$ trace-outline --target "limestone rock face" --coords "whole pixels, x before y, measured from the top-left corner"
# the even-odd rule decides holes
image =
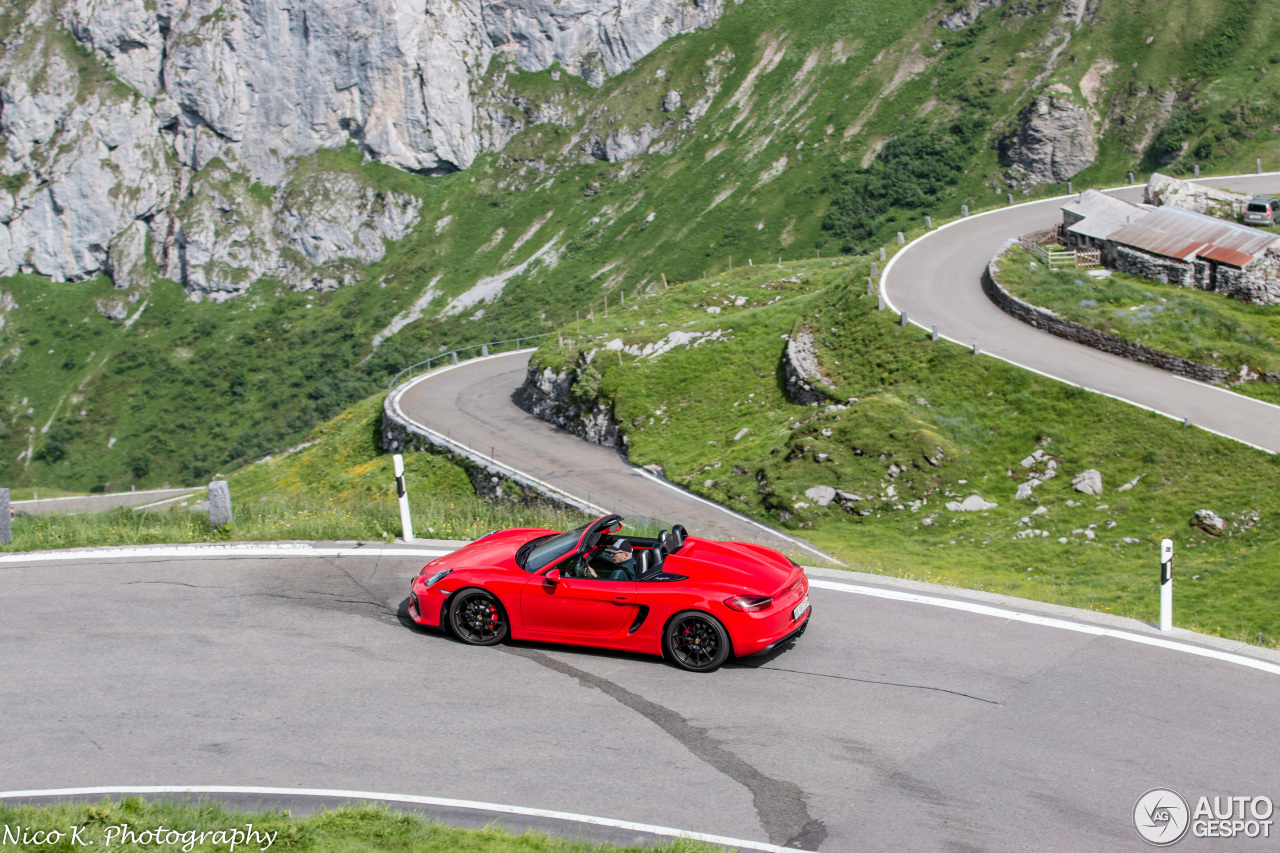
[[[1097,135],[1093,121],[1087,109],[1070,98],[1070,89],[1056,83],[1023,110],[1017,130],[1001,144],[1002,158],[1015,179],[1034,184],[1065,182],[1092,164],[1097,156]]]
[[[44,274],[56,281],[79,280],[96,274],[103,268],[111,241],[137,219],[146,216],[167,203],[171,189],[165,146],[152,108],[143,96],[110,82],[86,92],[72,69],[75,57],[56,25],[47,22],[32,32],[19,49],[6,51],[0,59],[0,136],[5,144],[0,155],[0,171],[7,179],[0,193],[0,276],[22,271]]]
[[[248,179],[216,164],[199,173],[188,196],[172,215],[153,219],[153,247],[162,275],[185,283],[192,296],[220,301],[243,292],[255,280],[269,274],[297,290],[330,289],[355,281],[358,267],[380,260],[385,254],[384,240],[402,239],[417,221],[421,200],[402,193],[378,193],[346,173],[331,173],[292,182],[269,201],[254,194]]]
[[[334,265],[357,265],[381,256],[381,239],[399,239],[416,222],[417,206],[401,198],[329,184],[299,204],[285,191],[268,200],[250,186],[278,189],[288,183],[297,158],[354,143],[368,158],[399,168],[429,173],[466,169],[485,146],[500,147],[511,132],[487,126],[494,110],[478,106],[479,82],[496,56],[527,71],[558,64],[596,84],[626,69],[669,37],[714,23],[722,11],[718,0],[305,0],[34,0],[15,8],[19,16],[0,53],[0,275],[32,270],[62,282],[109,272],[120,283],[137,283],[139,236],[149,229],[157,262],[194,294],[232,294],[275,263],[269,253],[292,246],[306,258],[284,271],[294,287],[344,280]],[[649,138],[603,141],[604,156],[620,160],[649,145]]]
[[[951,31],[956,31],[967,28],[973,24],[981,12],[987,9],[1000,7],[1004,4],[1004,0],[970,0],[966,4],[945,15],[940,22],[940,26]]]

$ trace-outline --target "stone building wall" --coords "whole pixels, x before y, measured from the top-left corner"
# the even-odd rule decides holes
[[[1242,270],[1225,267],[1218,267],[1214,290],[1240,300],[1263,305],[1271,305],[1280,304],[1280,257],[1270,248],[1266,253]]]
[[[1118,271],[1150,279],[1155,281],[1189,287],[1197,285],[1195,267],[1190,263],[1154,256],[1123,246],[1117,246],[1115,250],[1115,267]]]

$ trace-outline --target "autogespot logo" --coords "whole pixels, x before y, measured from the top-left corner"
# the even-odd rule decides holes
[[[1270,838],[1274,811],[1273,801],[1268,796],[1199,796],[1194,812],[1183,797],[1171,789],[1157,788],[1144,793],[1135,805],[1133,815],[1135,828],[1144,840],[1155,846],[1169,846],[1182,839],[1189,832],[1195,838]]]
[[[1189,826],[1189,810],[1186,801],[1177,793],[1169,789],[1157,788],[1148,791],[1140,797],[1134,807],[1133,818],[1135,827],[1144,841],[1157,846],[1173,845],[1185,835]]]

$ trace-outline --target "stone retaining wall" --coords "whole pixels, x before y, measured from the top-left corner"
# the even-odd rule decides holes
[[[1009,241],[996,254],[985,269],[982,281],[983,291],[1004,312],[1035,327],[1060,337],[1197,380],[1217,384],[1226,384],[1233,377],[1227,371],[1159,351],[1059,317],[1046,309],[1035,306],[1012,295],[997,279],[997,262],[1015,241]]]

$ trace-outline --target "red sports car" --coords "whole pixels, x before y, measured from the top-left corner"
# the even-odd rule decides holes
[[[712,541],[688,536],[680,524],[667,529],[650,519],[607,515],[568,532],[521,527],[491,533],[455,552],[431,561],[412,582],[408,613],[417,624],[450,630],[465,643],[490,646],[506,638],[591,646],[664,656],[685,670],[711,672],[732,656],[757,654],[805,631],[811,613],[807,577],[800,566],[772,549],[748,543]]]

